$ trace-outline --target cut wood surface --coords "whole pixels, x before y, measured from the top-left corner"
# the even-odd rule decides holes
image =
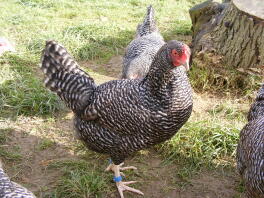
[[[263,20],[264,18],[264,1],[262,0],[233,0],[234,5],[240,10],[251,15]]]

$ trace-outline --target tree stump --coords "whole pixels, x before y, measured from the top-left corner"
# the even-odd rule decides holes
[[[257,68],[264,67],[264,0],[237,0],[227,1],[220,3],[214,0],[209,0],[191,8],[189,12],[192,20],[193,42],[192,40],[193,53],[194,57],[202,53],[211,52],[221,56],[225,64],[230,67],[237,68]]]

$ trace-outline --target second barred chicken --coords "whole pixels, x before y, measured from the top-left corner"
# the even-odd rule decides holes
[[[240,138],[238,143],[237,152],[237,169],[243,180],[245,185],[245,193],[247,198],[264,198],[264,85],[262,85],[253,104],[252,104],[248,114],[248,122],[245,126],[240,133]]]
[[[138,25],[136,33],[136,37],[130,42],[126,49],[125,54],[123,58],[123,63],[122,78],[130,79],[141,78],[145,77],[148,72],[154,58],[157,52],[165,43],[163,38],[158,29],[156,25],[154,8],[150,5],[148,6],[146,15],[144,19],[143,23]]]

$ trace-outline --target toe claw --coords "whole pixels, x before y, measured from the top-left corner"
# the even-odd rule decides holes
[[[124,191],[118,188],[118,191],[120,195],[120,198],[124,198],[123,192]]]
[[[118,190],[121,197],[122,198],[123,198],[123,193],[124,191],[128,191],[142,195],[144,195],[144,193],[139,190],[136,189],[128,186],[126,185],[132,184],[138,182],[136,181],[131,181],[127,182],[118,182],[117,185]]]
[[[112,164],[110,164],[105,170],[105,172],[109,172],[108,171],[112,170]]]
[[[123,182],[124,185],[127,185],[137,183],[137,181],[130,181],[126,182]]]
[[[118,169],[122,171],[132,169],[132,170],[136,170],[138,169],[134,166],[122,167],[124,164],[124,162],[120,163],[122,164],[116,165],[120,168]],[[111,170],[112,171],[114,172],[114,166],[117,166],[112,163],[108,165],[108,166],[105,170],[106,172]]]
[[[120,167],[120,170],[126,170],[131,169],[136,170],[138,169],[134,166],[130,166],[126,167]]]

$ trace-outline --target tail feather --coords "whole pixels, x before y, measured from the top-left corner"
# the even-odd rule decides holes
[[[69,54],[66,49],[62,46],[53,41],[47,41],[46,46],[43,52],[41,69],[45,75],[44,83],[49,89],[57,94],[66,104],[73,111],[78,114],[82,114],[86,106],[90,103],[91,97],[96,87],[94,81],[86,72],[79,68],[79,66],[73,59]]]
[[[56,69],[58,70],[62,70],[73,73],[81,75],[85,75],[89,78],[92,79],[86,72],[79,68],[79,66],[69,54],[65,48],[59,44],[54,41],[47,41],[46,44],[42,58],[42,63],[44,60],[44,58],[48,58],[49,60],[50,61],[46,61],[46,64],[42,64],[41,68],[45,74],[45,71],[48,71],[54,73]]]
[[[155,17],[155,13],[154,9],[150,4],[147,9],[147,12],[145,17],[143,23],[138,25],[137,30],[137,36],[139,36],[139,37],[147,35],[153,32],[158,31],[156,24]]]

